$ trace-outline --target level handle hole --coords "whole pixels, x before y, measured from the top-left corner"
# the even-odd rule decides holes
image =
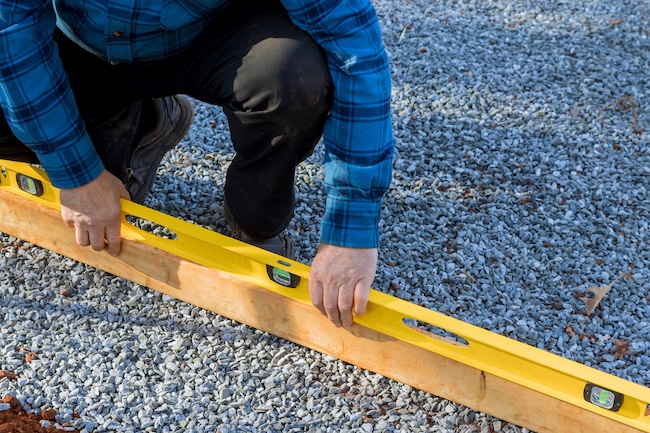
[[[426,322],[410,318],[405,318],[401,321],[404,325],[426,336],[443,342],[449,344],[461,347],[469,347],[469,342],[462,337]]]
[[[155,222],[149,220],[141,217],[130,215],[126,215],[125,218],[126,221],[133,226],[141,230],[159,237],[165,239],[174,240],[178,240],[178,235],[172,230]]]

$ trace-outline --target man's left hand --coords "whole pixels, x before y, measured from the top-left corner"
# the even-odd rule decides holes
[[[365,314],[371,286],[375,277],[378,258],[378,249],[363,249],[340,247],[327,244],[321,244],[312,264],[309,284],[310,298],[315,307],[323,314],[337,327],[350,327],[353,323],[352,311],[356,315]]]

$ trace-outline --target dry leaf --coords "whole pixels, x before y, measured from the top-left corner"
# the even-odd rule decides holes
[[[629,347],[629,340],[618,339],[614,339],[613,342],[615,346],[614,352],[614,358],[618,360],[622,358],[626,355],[631,355],[633,354]]]
[[[615,19],[611,20],[609,24],[612,25],[617,25],[622,23],[625,21],[622,19]]]
[[[593,341],[597,341],[598,339],[598,338],[595,334],[591,333],[582,333],[579,335],[579,339],[582,340],[586,338],[587,339],[589,339]]]
[[[565,328],[565,332],[567,332],[567,333],[571,338],[575,336],[576,334],[572,327],[570,326],[566,326]]]
[[[587,287],[586,290],[591,292],[595,295],[592,297],[585,297],[581,298],[585,301],[586,307],[586,314],[587,316],[591,315],[604,297],[612,288],[616,281],[622,278],[630,279],[634,280],[633,274],[628,273],[623,273],[608,285],[606,286],[595,286]]]
[[[595,286],[587,287],[586,290],[591,292],[595,295],[592,297],[582,297],[586,305],[586,315],[588,316],[592,314],[595,309],[599,304],[606,294],[610,291],[613,286],[614,282],[613,282],[606,286]]]
[[[12,381],[16,380],[17,376],[17,375],[15,372],[6,370],[0,370],[0,379],[5,378],[9,379],[8,380]]]
[[[25,360],[28,364],[29,363],[33,361],[38,358],[34,352],[30,352],[25,355]]]

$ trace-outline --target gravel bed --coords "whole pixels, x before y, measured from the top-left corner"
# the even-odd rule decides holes
[[[374,288],[645,386],[650,386],[650,239],[649,235],[650,129],[650,7],[637,0],[520,1],[482,0],[454,1],[376,0],[394,78],[395,180],[385,200],[379,269]],[[35,409],[55,408],[60,423],[69,422],[86,432],[409,432],[512,433],[529,431],[285,341],[5,235],[0,237],[0,369],[18,373],[17,380],[0,379],[0,395],[11,394]],[[165,160],[147,205],[225,234],[221,186],[232,152],[222,111],[196,101],[196,119],[188,137]],[[315,254],[323,205],[322,146],[299,168],[297,176],[298,204],[291,230],[296,240],[299,260],[309,263]],[[592,315],[586,317],[583,297],[588,287],[615,284]],[[614,342],[627,341],[622,352]]]

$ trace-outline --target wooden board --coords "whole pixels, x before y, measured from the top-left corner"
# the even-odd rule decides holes
[[[72,230],[64,225],[57,210],[0,189],[0,231],[123,278],[159,291],[173,297],[304,346],[329,355],[387,377],[537,432],[606,433],[631,433],[639,430],[533,390],[357,324],[349,329],[337,329],[313,307],[243,281],[224,272],[199,265],[141,242],[124,240],[120,257],[112,257],[106,251],[98,252],[76,245]]]

